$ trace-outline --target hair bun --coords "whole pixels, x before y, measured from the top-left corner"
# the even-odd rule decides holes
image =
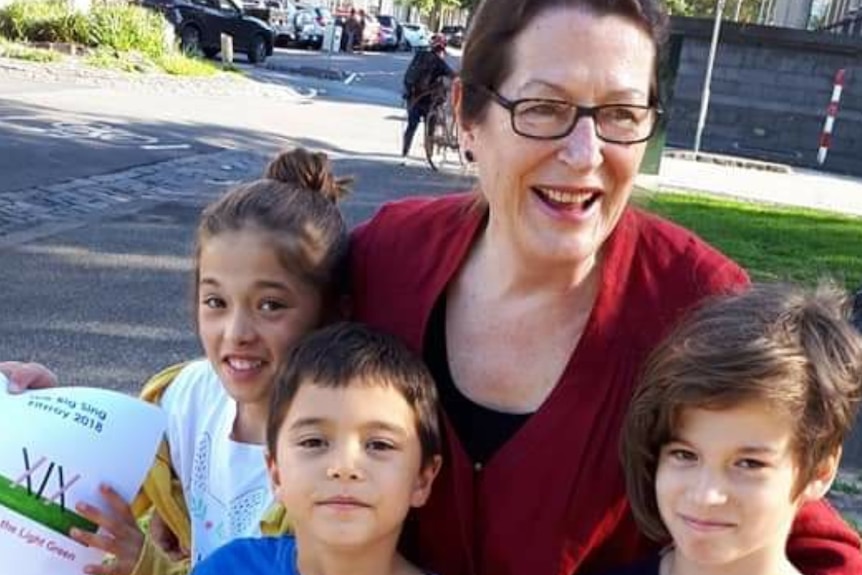
[[[269,163],[264,173],[264,177],[318,193],[335,204],[347,194],[353,178],[345,177],[338,178],[333,174],[328,156],[322,152],[312,152],[300,146],[292,150],[282,152]]]

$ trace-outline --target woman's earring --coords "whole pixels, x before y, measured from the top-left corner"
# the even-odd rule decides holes
[[[472,151],[468,149],[464,151],[464,156],[465,158],[468,163],[472,163],[475,161],[475,157]]]

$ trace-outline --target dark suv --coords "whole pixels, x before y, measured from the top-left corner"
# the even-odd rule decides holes
[[[202,53],[208,57],[213,57],[221,51],[221,34],[225,33],[233,37],[233,47],[236,52],[245,53],[250,63],[261,63],[273,53],[274,33],[270,25],[256,18],[244,14],[241,8],[232,0],[139,0],[139,4],[159,10],[174,26],[182,50],[188,53]]]
[[[465,31],[465,27],[458,25],[446,25],[441,28],[440,32],[446,39],[448,45],[458,48],[462,47],[464,41]]]

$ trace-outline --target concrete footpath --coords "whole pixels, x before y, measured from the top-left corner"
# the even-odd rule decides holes
[[[662,159],[659,176],[649,176],[642,178],[641,185],[669,191],[698,192],[729,196],[752,201],[824,210],[862,217],[862,179],[846,176],[773,164],[764,164],[739,158],[729,158],[704,154],[704,161],[696,161],[691,153],[668,152]]]

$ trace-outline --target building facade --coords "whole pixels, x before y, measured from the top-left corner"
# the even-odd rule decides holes
[[[821,29],[835,33],[857,36],[862,36],[862,0],[832,0],[827,10],[823,21],[821,25]]]

